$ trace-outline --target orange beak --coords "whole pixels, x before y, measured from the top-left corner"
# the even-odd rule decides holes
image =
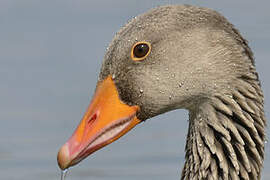
[[[119,138],[125,134],[135,126],[142,121],[136,118],[136,114],[139,110],[139,106],[130,106],[123,103],[119,98],[118,92],[116,87],[110,75],[106,79],[98,84],[94,97],[81,121],[77,128],[73,134],[70,138],[59,150],[57,158],[59,167],[63,170],[75,165],[88,156],[99,149],[111,143]]]

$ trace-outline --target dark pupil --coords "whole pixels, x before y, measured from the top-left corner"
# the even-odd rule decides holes
[[[144,57],[148,52],[149,50],[149,46],[146,44],[139,44],[135,46],[134,51],[134,56],[138,58]]]

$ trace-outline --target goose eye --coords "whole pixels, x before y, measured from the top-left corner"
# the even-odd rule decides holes
[[[149,54],[151,50],[151,46],[150,43],[146,42],[139,42],[135,44],[132,49],[131,54],[131,58],[135,61],[139,61],[145,59]]]

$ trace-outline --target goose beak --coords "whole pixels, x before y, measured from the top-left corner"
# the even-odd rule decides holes
[[[94,152],[103,147],[111,143],[119,138],[125,134],[134,127],[141,122],[136,116],[136,114],[139,110],[139,106],[130,106],[123,103],[119,98],[118,92],[116,87],[113,81],[111,76],[109,76],[97,85],[96,91],[94,97],[80,123],[75,131],[68,141],[60,148],[57,158],[59,167],[63,170],[75,165]]]

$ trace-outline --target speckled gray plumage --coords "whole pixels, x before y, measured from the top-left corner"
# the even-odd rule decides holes
[[[186,162],[182,174],[182,179],[190,180],[213,179],[259,179],[264,155],[264,129],[266,122],[263,109],[263,96],[255,68],[253,55],[246,41],[234,27],[222,16],[213,10],[185,5],[172,5],[155,8],[131,20],[116,34],[105,55],[99,79],[101,81],[109,75],[113,77],[121,98],[126,103],[132,105],[139,105],[141,110],[138,114],[139,119],[143,120],[174,109],[183,108],[188,109],[190,113],[190,122],[186,150]],[[143,61],[135,62],[131,60],[130,53],[132,45],[139,41],[149,41],[152,45],[152,50],[149,56]]]

